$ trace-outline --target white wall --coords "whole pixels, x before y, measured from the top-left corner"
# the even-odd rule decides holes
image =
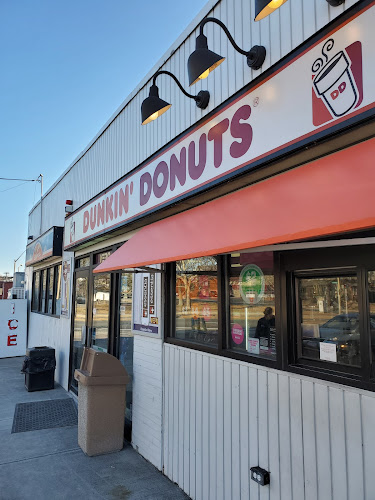
[[[137,333],[134,338],[133,379],[132,435],[132,444],[135,449],[156,467],[162,471],[162,351],[162,340],[139,335]]]
[[[55,348],[56,354],[56,363],[55,380],[68,391],[69,364],[70,342],[70,319],[62,318],[57,318],[41,314],[30,312],[29,321],[29,326],[28,347],[43,346],[47,346]]]
[[[165,368],[164,391],[164,473],[194,499],[209,500],[242,500],[373,500],[375,496],[375,428],[374,424],[375,406],[375,394],[343,386],[203,353],[164,343]],[[262,487],[250,479],[250,467],[258,465],[271,472],[271,485]]]
[[[56,363],[55,380],[68,391],[69,373],[70,339],[72,304],[72,278],[73,268],[71,268],[70,299],[70,318],[48,316],[48,315],[31,312],[32,284],[33,271],[49,266],[61,264],[61,260],[56,259],[52,262],[45,263],[41,262],[35,267],[27,267],[25,273],[25,287],[27,292],[28,306],[28,336],[27,347],[33,347],[43,345],[49,346],[55,348],[56,353]],[[63,252],[63,259],[71,258],[74,254],[71,252]]]

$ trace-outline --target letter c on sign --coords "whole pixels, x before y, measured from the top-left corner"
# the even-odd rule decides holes
[[[8,319],[8,326],[10,330],[14,330],[18,328],[18,320],[14,319],[10,319],[9,321]]]

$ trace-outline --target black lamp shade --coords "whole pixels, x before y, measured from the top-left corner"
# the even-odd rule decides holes
[[[266,17],[283,5],[287,0],[255,0],[255,16],[254,21],[258,21]]]
[[[198,80],[206,78],[211,71],[212,71],[223,62],[225,58],[208,49],[207,42],[207,38],[202,34],[197,37],[196,44],[196,49],[189,57],[187,65],[188,65],[188,70],[189,86],[195,84]]]
[[[343,2],[344,4],[344,0],[327,0],[328,4],[334,7],[341,5]]]
[[[144,100],[141,106],[142,125],[149,123],[157,118],[171,107],[171,105],[165,101],[159,98],[158,92],[158,88],[156,85],[152,85],[150,89],[150,93],[148,97]]]

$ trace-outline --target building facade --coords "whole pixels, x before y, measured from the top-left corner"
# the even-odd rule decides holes
[[[121,360],[133,379],[127,390],[126,427],[133,447],[194,499],[282,498],[289,499],[374,498],[375,386],[373,355],[375,351],[375,211],[372,200],[375,183],[373,172],[375,85],[374,45],[375,1],[346,1],[335,7],[325,0],[290,0],[257,23],[254,0],[222,0],[209,3],[74,162],[29,213],[29,235],[34,235],[26,256],[29,309],[28,345],[50,345],[56,348],[56,380],[68,390],[78,392],[72,373],[79,367],[84,345],[110,352]],[[215,70],[196,82],[185,66],[204,32],[210,50],[219,53]],[[232,46],[224,29],[205,18],[218,18],[246,51],[253,47],[262,61],[248,66],[246,57]],[[149,89],[154,103],[156,83],[165,108],[144,117]],[[250,470],[257,465],[270,473],[270,485],[258,485]],[[200,97],[189,100],[170,76],[156,71],[172,72],[189,92]],[[209,104],[202,110],[200,98],[209,91]]]

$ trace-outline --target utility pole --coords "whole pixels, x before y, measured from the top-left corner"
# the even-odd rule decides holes
[[[26,251],[26,249],[25,249],[18,258],[14,260],[14,274],[16,271],[16,263],[22,256]]]

